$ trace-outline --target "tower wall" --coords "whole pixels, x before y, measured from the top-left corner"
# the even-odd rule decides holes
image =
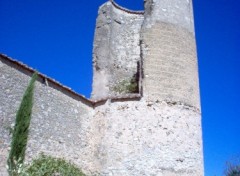
[[[143,80],[143,92],[144,96],[152,100],[167,101],[178,102],[198,108],[200,108],[199,91],[198,70],[193,22],[192,6],[191,1],[185,0],[149,0],[145,2],[146,11],[141,36],[142,34],[142,48],[144,77]]]
[[[162,152],[166,154],[163,160],[168,161],[175,155],[180,155],[184,151],[186,152],[181,160],[175,159],[175,165],[169,167],[167,163],[162,168],[167,168],[163,175],[166,176],[179,175],[203,175],[203,169],[202,136],[199,88],[198,69],[193,20],[192,2],[188,0],[145,0],[145,16],[141,32],[141,47],[143,66],[143,96],[146,101],[155,102],[164,102],[172,105],[169,109],[169,114],[166,121],[162,121],[161,125],[166,126],[170,125],[172,120],[179,124],[187,124],[187,127],[182,125],[181,129],[191,136],[186,137],[185,133],[179,133],[177,128],[172,129],[173,134],[178,134],[173,142],[167,141],[168,148],[162,148],[161,152],[155,154],[159,154]],[[185,110],[177,112],[178,120],[173,112],[181,104]],[[159,108],[157,113],[164,115],[164,109]],[[195,168],[186,165],[190,159]],[[181,148],[177,147],[177,140],[181,140]],[[179,165],[185,172],[177,169],[176,165]],[[157,132],[152,136],[159,136]],[[163,139],[160,138],[160,146]],[[192,137],[195,135],[199,136],[196,138]],[[157,117],[152,117],[152,121]],[[168,153],[169,149],[173,152]],[[188,125],[188,121],[191,121]]]
[[[144,23],[145,23],[144,27],[148,27],[149,28],[156,23],[159,22],[167,23],[176,25],[176,26],[184,28],[193,33],[194,33],[194,26],[193,11],[192,0],[144,0],[145,10],[145,18]]]
[[[138,64],[137,64],[140,60],[140,31],[143,20],[143,14],[135,14],[128,11],[124,11],[121,7],[110,1],[100,7],[96,26],[94,43],[93,56],[93,70],[94,74],[93,79],[93,84],[92,99],[99,99],[108,97],[112,97],[118,95],[130,93],[125,87],[126,85],[131,84],[131,80],[136,80],[136,76],[138,71]]]
[[[39,152],[58,157],[62,157],[73,162],[83,169],[88,175],[115,176],[123,175],[128,176],[150,175],[165,176],[203,176],[203,164],[201,120],[196,52],[191,2],[187,0],[145,0],[145,16],[137,12],[133,12],[118,6],[112,1],[106,3],[100,7],[95,34],[93,59],[94,73],[92,99],[104,99],[106,100],[94,101],[88,100],[52,80],[48,85],[48,77],[42,76],[36,84],[35,101],[30,129],[30,134],[27,149],[27,160],[36,157]],[[0,168],[0,174],[5,165],[10,141],[8,128],[13,126],[15,114],[25,88],[30,79],[29,68],[4,56],[0,55],[0,96],[2,100],[0,108]],[[118,92],[119,88],[131,79],[138,71],[137,66],[139,61],[140,69],[139,78],[143,94],[139,95],[124,96],[127,92]]]
[[[143,77],[141,83],[143,96],[140,101],[120,102],[113,102],[109,101],[103,105],[96,107],[94,117],[96,133],[98,134],[93,141],[100,141],[96,144],[97,162],[101,175],[147,175],[170,176],[203,176],[203,170],[201,120],[198,79],[198,73],[192,11],[192,5],[190,1],[164,0],[147,0],[145,3],[145,12],[141,27],[139,31],[140,38],[134,38],[141,43],[140,52],[136,52],[139,56]],[[115,42],[109,42],[111,50],[108,58],[111,62],[113,58],[121,61],[121,51],[125,50],[131,40],[126,40],[124,47],[119,50],[114,43],[123,40],[119,37],[109,40]],[[119,35],[122,30],[120,25],[116,25],[113,21],[110,34]],[[128,64],[131,58],[130,55],[126,55],[124,64]],[[112,73],[113,78],[117,80],[120,78],[114,75],[118,70],[114,69]],[[98,56],[99,50],[95,50],[94,57]],[[101,69],[108,71],[110,68],[104,67]],[[104,59],[97,57],[96,62]],[[132,45],[132,47],[138,47],[137,45]],[[97,41],[98,34],[94,41]],[[97,27],[96,34],[99,32]]]
[[[93,141],[99,141],[95,147],[97,160],[96,164],[99,168],[100,174],[106,176],[111,175],[118,176],[122,175],[127,176],[135,176],[144,175],[148,176],[152,175],[161,176],[203,176],[202,149],[202,137],[200,129],[201,123],[200,112],[187,106],[170,104],[165,102],[154,102],[143,99],[140,101],[131,101],[113,102],[109,101],[103,105],[95,108],[95,113],[94,117],[95,125],[93,127],[98,135],[93,136]]]

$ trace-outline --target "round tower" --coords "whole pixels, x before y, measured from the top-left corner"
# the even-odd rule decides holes
[[[93,82],[93,97],[105,97],[98,92],[104,90],[100,87],[106,86],[106,94],[115,95],[115,92],[111,93],[110,85],[118,85],[120,78],[113,72],[118,72],[122,74],[121,70],[114,67],[108,75],[106,80],[115,80],[103,82],[110,67],[115,66],[110,62],[113,57],[115,61],[124,60],[121,69],[134,64],[139,63],[139,69],[132,69],[134,74],[138,70],[138,84],[140,92],[140,98],[134,99],[130,97],[124,98],[122,97],[108,98],[108,101],[99,103],[95,105],[92,127],[95,131],[92,132],[92,147],[96,156],[94,159],[94,165],[96,169],[101,175],[148,176],[152,175],[161,176],[203,176],[203,164],[201,119],[197,61],[193,19],[192,0],[146,0],[144,16],[135,18],[136,14],[130,11],[113,4],[107,3],[111,13],[101,13],[109,16],[112,20],[108,21],[110,27],[107,34],[113,34],[109,41],[105,41],[106,35],[98,28],[96,28],[94,61],[95,71],[94,81],[99,80],[99,84]],[[134,53],[127,54],[119,58],[122,52],[134,49]],[[109,57],[103,56],[101,51],[108,51],[111,50]],[[123,43],[119,44],[122,39],[121,35],[127,38]],[[137,32],[128,36],[124,34],[133,31]],[[120,27],[115,20],[122,19]],[[99,33],[103,34],[99,40]],[[108,63],[101,61],[107,59]],[[100,13],[99,21],[102,21]],[[103,25],[104,29],[108,25]],[[137,60],[133,58],[137,55]],[[131,26],[129,29],[128,21]]]
[[[145,0],[145,18],[142,29],[142,48],[143,66],[144,72],[143,77],[143,92],[144,96],[151,100],[167,101],[172,102],[177,102],[198,108],[200,108],[199,98],[198,69],[197,61],[193,19],[192,0]]]

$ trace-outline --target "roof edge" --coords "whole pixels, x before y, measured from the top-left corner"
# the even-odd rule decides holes
[[[96,101],[89,99],[73,90],[69,87],[68,87],[53,79],[41,73],[25,64],[10,57],[4,54],[1,54],[0,52],[0,60],[4,59],[4,60],[9,62],[10,63],[14,66],[18,66],[22,71],[26,71],[32,74],[35,72],[37,72],[39,77],[45,82],[51,83],[54,86],[49,86],[60,91],[77,100],[81,100],[90,105],[93,107],[94,107],[109,100],[113,101],[111,102],[122,101],[132,101],[141,99],[142,96],[139,94],[132,94],[120,96],[111,97],[107,97],[103,99],[95,100]]]
[[[45,83],[46,82],[51,83],[57,87],[58,87],[66,91],[74,96],[79,99],[79,98],[92,104],[92,103],[89,99],[82,95],[76,92],[70,88],[51,78],[41,73],[25,64],[10,57],[4,54],[1,54],[0,52],[0,56],[2,56],[2,58],[8,61],[12,64],[18,66],[22,69],[31,73],[37,72],[39,77],[43,79]]]
[[[38,72],[38,76],[43,80],[42,85],[45,81],[46,82],[50,83],[55,86],[49,86],[53,88],[60,91],[66,95],[76,100],[84,101],[85,103],[93,108],[100,106],[104,104],[109,101],[112,102],[116,102],[135,101],[139,101],[144,97],[140,94],[129,94],[116,96],[108,97],[101,99],[93,100],[89,99],[82,95],[76,92],[70,88],[61,84],[61,83],[43,74]],[[23,63],[13,59],[4,54],[0,54],[0,60],[5,60],[5,63],[8,62],[13,65],[10,66],[15,66],[16,70],[18,66],[21,70],[19,71],[26,72],[23,74],[27,74],[26,71],[31,74],[33,74],[36,70],[30,67]],[[159,102],[164,102],[168,104],[169,105],[174,106],[176,105],[191,109],[196,112],[201,113],[200,109],[191,105],[180,102],[163,100]]]

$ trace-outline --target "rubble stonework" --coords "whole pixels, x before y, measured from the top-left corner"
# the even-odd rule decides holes
[[[64,158],[76,164],[88,175],[115,176],[148,176],[152,175],[161,176],[203,176],[203,161],[201,115],[198,79],[198,72],[191,0],[145,0],[145,12],[135,12],[122,7],[111,0],[100,7],[96,26],[93,53],[93,67],[94,73],[92,98],[89,100],[41,73],[36,84],[33,112],[26,155],[26,161],[30,161],[42,152],[51,156]],[[14,125],[15,115],[26,87],[34,70],[23,64],[0,53],[0,175],[7,175],[6,164],[11,138],[10,130]],[[118,91],[125,86],[131,86],[137,82],[137,91]]]
[[[109,96],[120,95],[125,93],[124,91],[122,92],[116,91],[121,88],[121,84],[128,82],[138,74],[138,62],[140,62],[140,32],[141,26],[143,22],[143,14],[135,14],[129,13],[115,7],[111,2],[107,2],[102,6],[100,7],[96,25],[93,54],[93,60],[94,64],[93,67],[94,71],[92,99],[96,99],[105,98]]]

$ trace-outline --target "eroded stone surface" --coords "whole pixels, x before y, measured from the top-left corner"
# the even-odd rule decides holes
[[[121,88],[123,82],[128,82],[138,74],[138,63],[140,60],[140,31],[143,20],[143,15],[135,14],[130,14],[117,8],[110,3],[112,2],[109,2],[100,7],[96,25],[93,54],[93,63],[94,77],[93,86],[92,99],[99,99],[121,94],[126,92],[117,91]]]
[[[144,24],[145,22],[145,27],[150,28],[157,22],[161,22],[175,25],[185,29],[192,33],[194,33],[194,26],[193,11],[192,0],[144,0],[146,1],[145,6],[145,19]]]
[[[96,27],[93,53],[94,73],[92,99],[99,99],[111,97],[108,101],[91,102],[73,95],[66,94],[61,85],[57,85],[58,89],[47,82],[46,78],[37,82],[35,91],[33,113],[26,156],[26,161],[29,162],[42,152],[49,155],[66,159],[76,164],[88,175],[117,176],[148,176],[152,175],[163,176],[203,176],[203,163],[200,104],[199,96],[198,75],[191,0],[145,0],[145,14],[137,13],[119,8],[109,1],[100,7]],[[11,64],[0,61],[0,96],[1,100],[0,107],[0,175],[6,175],[6,161],[10,144],[10,129],[13,128],[17,109],[30,79],[29,73],[18,65],[13,68]],[[133,94],[119,93],[116,88],[123,81],[131,79],[138,72],[139,98],[131,98]]]
[[[195,107],[200,108],[198,70],[198,66],[196,56],[196,49],[195,40],[194,36],[190,32],[183,28],[179,27],[175,25],[164,23],[155,23],[151,28],[147,28],[143,30],[142,38],[143,40],[142,49],[143,55],[144,61],[143,59],[144,74],[143,87],[145,96],[152,100],[155,99],[169,101],[181,102]]]
[[[49,87],[43,83],[37,82],[35,90],[33,111],[31,124],[30,127],[30,134],[26,154],[26,159],[27,161],[38,156],[42,152],[55,156],[65,158],[72,161],[85,170],[90,170],[92,161],[91,153],[91,149],[88,149],[89,145],[88,144],[90,139],[88,137],[90,124],[88,124],[94,110],[83,102],[74,99],[53,88]],[[6,160],[8,153],[7,149],[9,149],[11,140],[10,129],[14,127],[16,112],[20,104],[22,97],[30,79],[30,77],[9,66],[4,64],[0,71],[0,84],[1,82],[0,91],[1,102],[0,111],[0,149],[1,153],[0,157],[1,161],[0,170],[3,170],[6,165]]]
[[[143,99],[139,102],[124,102],[106,103],[105,106],[100,106],[96,108],[94,117],[96,126],[93,127],[98,135],[94,137],[93,141],[100,141],[96,147],[96,152],[98,155],[98,161],[103,171],[103,175],[152,175],[167,176],[172,174],[179,175],[188,175],[201,176],[203,168],[202,161],[201,127],[201,115],[193,109],[190,108],[183,105],[171,105],[165,102],[148,101]]]
[[[0,176],[8,176],[7,170],[7,166],[6,164],[8,153],[8,149],[6,148],[1,147],[0,152]],[[0,141],[0,145],[4,144],[3,143],[3,141]]]
[[[143,98],[139,101],[107,102],[94,108],[87,105],[80,101],[74,100],[58,91],[37,81],[36,87],[32,121],[30,128],[30,135],[27,150],[27,161],[29,161],[37,156],[41,152],[56,157],[60,157],[75,163],[88,174],[107,175],[153,175],[157,173],[157,175],[170,175],[176,173],[183,175],[201,175],[202,171],[201,115],[197,109],[181,104],[174,104],[158,101],[150,101]],[[30,77],[4,64],[1,74],[0,81],[2,84],[0,94],[5,103],[2,104],[1,115],[0,137],[1,141],[1,157],[4,161],[1,164],[1,171],[5,170],[7,154],[7,150],[10,144],[10,136],[8,127],[13,127],[13,123],[17,108],[20,104],[20,100],[27,85]]]

